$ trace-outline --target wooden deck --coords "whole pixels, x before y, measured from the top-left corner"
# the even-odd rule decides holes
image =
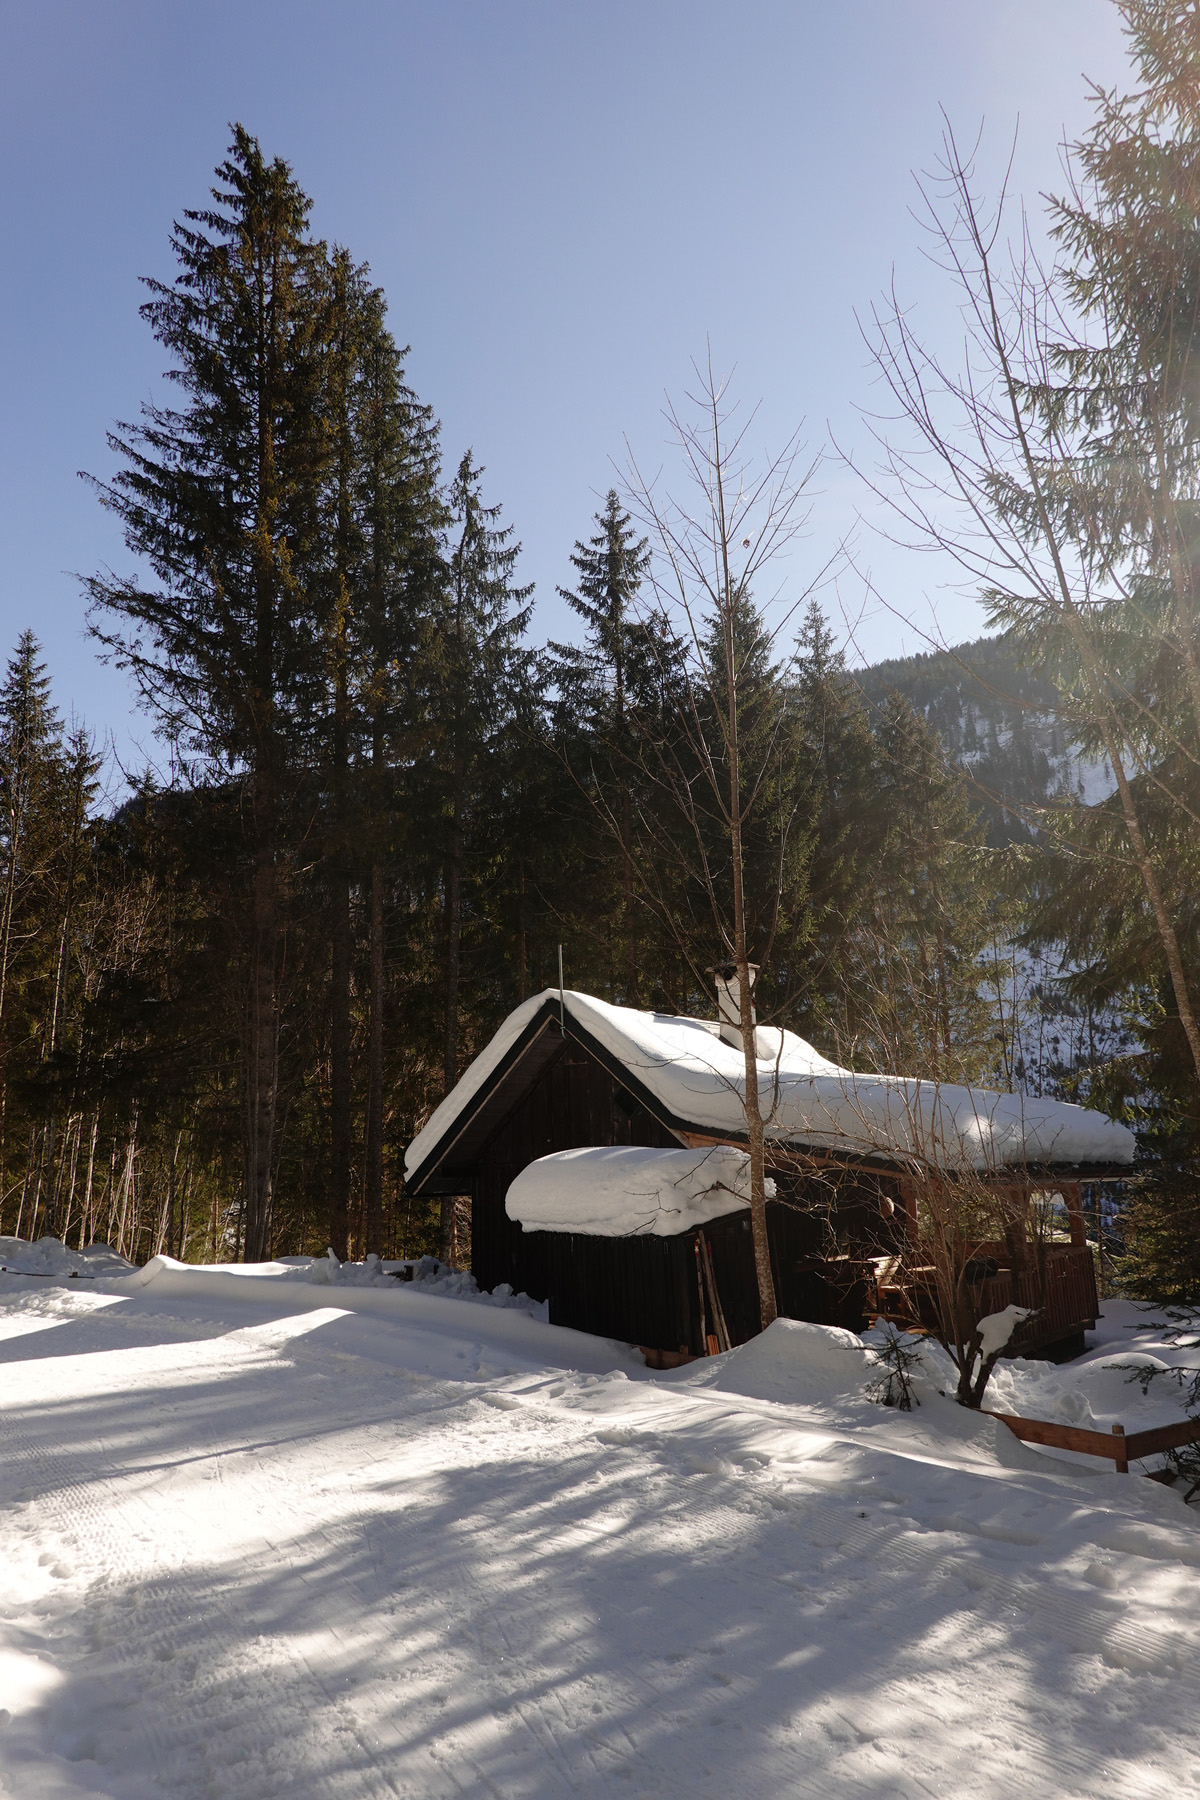
[[[1016,1328],[1005,1354],[1019,1356],[1076,1336],[1094,1327],[1099,1309],[1093,1255],[1087,1245],[1049,1244],[1022,1269],[1013,1271],[1004,1245],[981,1245],[977,1261],[995,1264],[995,1272],[979,1281],[979,1316],[1003,1311],[1010,1303],[1035,1310],[1037,1316]],[[904,1284],[881,1280],[877,1291],[880,1316],[929,1329],[937,1323],[931,1268],[926,1271],[919,1265],[910,1268]]]

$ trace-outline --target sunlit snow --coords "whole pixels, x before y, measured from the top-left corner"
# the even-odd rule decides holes
[[[523,1304],[494,1305],[377,1272],[364,1280],[294,1262],[248,1272],[186,1270],[165,1260],[126,1278],[0,1276],[5,1551],[0,1574],[0,1781],[20,1800],[200,1800],[589,1797],[654,1796],[667,1800],[1009,1799],[1014,1795],[1147,1800],[1188,1793],[1199,1752],[1200,1534],[1178,1494],[1105,1465],[1035,1451],[939,1395],[941,1363],[930,1351],[910,1415],[866,1400],[870,1355],[853,1334],[785,1321],[732,1354],[653,1375],[628,1348],[547,1325]],[[1175,1408],[1174,1391],[1145,1398],[1113,1361],[1179,1356],[1146,1316],[1112,1303],[1090,1356],[1076,1365],[1001,1364],[994,1405],[1138,1426]]]

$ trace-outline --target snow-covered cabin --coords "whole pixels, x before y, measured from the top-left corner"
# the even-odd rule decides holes
[[[758,1327],[747,1205],[743,1050],[736,1025],[617,1007],[584,993],[551,989],[528,1000],[511,1014],[409,1146],[405,1180],[413,1195],[471,1195],[473,1272],[484,1289],[506,1282],[548,1302],[554,1322],[632,1341],[659,1352],[702,1354],[719,1312],[730,1341],[745,1341]],[[777,1194],[768,1200],[768,1223],[780,1310],[787,1316],[829,1323],[858,1323],[875,1259],[894,1247],[912,1209],[911,1169],[970,1170],[1014,1188],[1057,1187],[1069,1200],[1075,1258],[1059,1272],[1062,1302],[1029,1339],[1074,1336],[1096,1317],[1095,1286],[1079,1208],[1079,1183],[1119,1177],[1133,1160],[1133,1134],[1098,1113],[1066,1103],[840,1068],[790,1031],[757,1028],[759,1095]]]

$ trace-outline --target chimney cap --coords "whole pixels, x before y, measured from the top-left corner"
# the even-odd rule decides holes
[[[729,960],[708,967],[705,972],[712,974],[720,980],[730,982],[737,976],[738,966],[734,960]],[[748,962],[747,966],[752,982],[759,969],[759,965],[753,962]]]

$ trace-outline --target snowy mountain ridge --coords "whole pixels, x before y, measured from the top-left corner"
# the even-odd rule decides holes
[[[1056,715],[1054,687],[1042,673],[1020,665],[1002,640],[985,638],[955,648],[883,662],[852,674],[868,705],[880,707],[891,693],[901,693],[937,733],[950,760],[967,772],[993,847],[1034,840],[1037,809],[1067,794],[1091,806],[1106,798],[1115,788],[1108,762],[1083,757]],[[1062,955],[1052,946],[1039,954],[1009,945],[1010,974],[1000,1001],[1006,1039],[1006,1075],[1014,1090],[1030,1095],[1080,1099],[1079,1074],[1136,1048],[1128,1022],[1117,1009],[1081,1007],[1063,993],[1060,978],[1068,970]]]
[[[882,662],[854,672],[852,678],[869,705],[879,707],[892,692],[901,693],[935,730],[950,759],[970,774],[993,844],[1029,839],[1033,810],[1057,796],[1071,795],[1093,805],[1114,790],[1108,763],[1083,757],[1056,715],[1054,686],[1042,675],[1019,665],[1001,640],[985,638],[951,649]]]

